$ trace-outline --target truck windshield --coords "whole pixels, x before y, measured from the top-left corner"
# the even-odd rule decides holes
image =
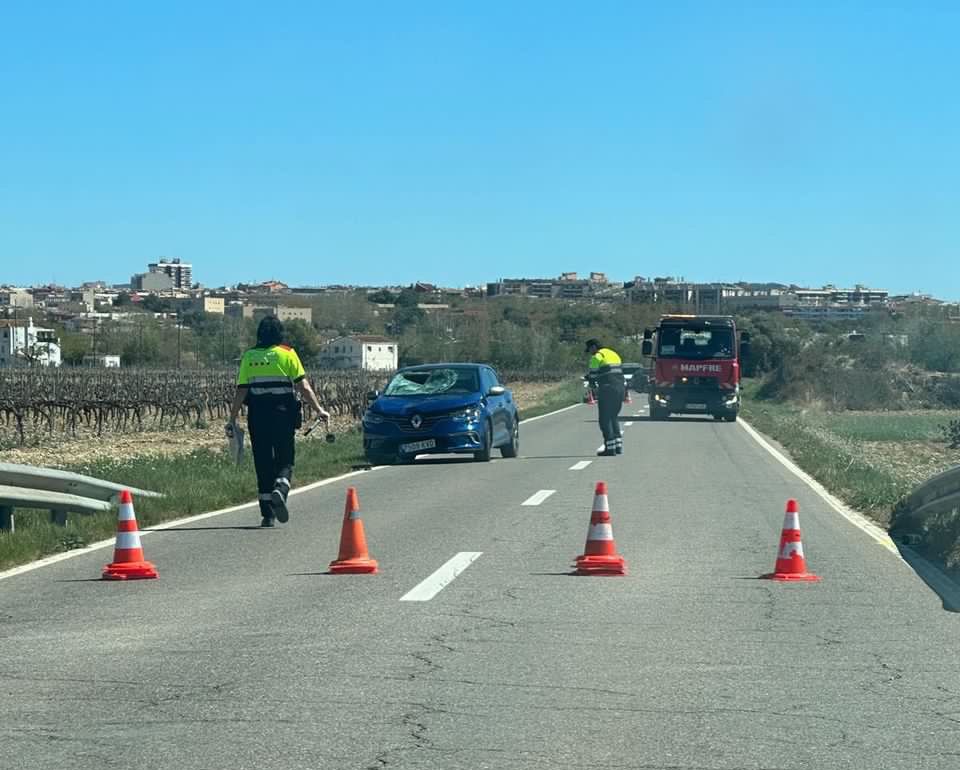
[[[678,326],[662,327],[659,332],[657,358],[704,359],[732,358],[734,354],[734,343],[733,330],[729,328],[708,328],[696,326]]]

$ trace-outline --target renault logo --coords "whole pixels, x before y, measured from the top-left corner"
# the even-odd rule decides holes
[[[419,429],[421,426],[423,421],[421,415],[414,415],[411,419],[411,424],[414,429]]]

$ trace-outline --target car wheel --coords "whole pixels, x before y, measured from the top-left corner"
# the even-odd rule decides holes
[[[492,424],[487,420],[483,438],[483,449],[474,453],[475,460],[481,462],[488,462],[491,460],[492,450]]]
[[[511,439],[509,443],[500,448],[501,454],[504,458],[516,458],[519,453],[519,448],[520,444],[519,439],[519,421],[515,419],[514,421]]]
[[[391,465],[398,459],[393,455],[372,453],[366,455],[366,458],[371,465]]]

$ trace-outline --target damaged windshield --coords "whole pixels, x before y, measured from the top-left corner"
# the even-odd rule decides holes
[[[436,369],[412,370],[399,373],[391,381],[384,392],[386,396],[434,395],[441,394],[467,394],[479,391],[477,372],[471,369],[440,368]]]

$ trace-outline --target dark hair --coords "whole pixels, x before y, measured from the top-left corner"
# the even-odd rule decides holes
[[[282,322],[274,316],[266,316],[260,322],[257,331],[257,347],[263,348],[281,344],[283,340],[284,330]]]
[[[600,341],[595,338],[591,338],[586,341],[585,346],[585,352],[590,352],[591,347],[601,348],[602,346]]]

